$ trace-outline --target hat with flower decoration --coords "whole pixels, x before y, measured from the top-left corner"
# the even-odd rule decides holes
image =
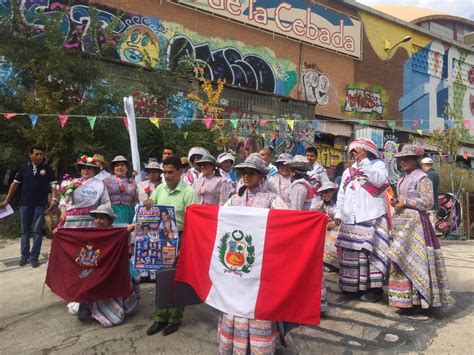
[[[82,155],[76,162],[77,165],[88,166],[93,167],[99,169],[98,161],[93,157],[89,157],[85,155]]]

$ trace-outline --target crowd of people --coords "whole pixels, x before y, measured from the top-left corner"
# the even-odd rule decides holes
[[[88,228],[127,227],[132,232],[136,205],[142,205],[150,209],[153,205],[174,206],[176,225],[180,237],[182,232],[186,207],[193,204],[252,207],[322,212],[328,216],[323,265],[324,271],[338,273],[341,292],[356,295],[364,302],[376,302],[382,299],[385,287],[388,291],[389,305],[405,309],[419,307],[423,309],[448,306],[451,302],[444,259],[428,215],[436,202],[432,181],[421,165],[424,150],[407,143],[396,156],[404,173],[393,192],[388,183],[388,172],[382,154],[370,139],[356,139],[348,147],[349,161],[341,163],[338,176],[331,182],[325,169],[317,162],[318,150],[313,147],[307,148],[304,156],[284,153],[273,158],[271,149],[265,148],[259,152],[250,154],[242,163],[237,164],[234,156],[226,152],[214,157],[203,147],[193,147],[185,159],[178,158],[173,147],[165,147],[160,164],[157,159],[151,159],[144,167],[146,175],[140,183],[136,183],[128,160],[120,154],[112,159],[110,173],[105,170],[106,163],[104,157],[98,154],[80,157],[77,162],[80,176],[67,182],[67,191],[55,188],[56,181],[52,169],[43,162],[44,152],[40,147],[33,147],[30,153],[30,161],[19,169],[7,195],[0,208],[9,203],[17,189],[21,189],[20,209],[21,221],[21,267],[30,262],[32,267],[37,267],[41,243],[42,218],[51,185],[51,204],[58,203],[61,213],[59,228]],[[239,317],[231,314],[221,313],[218,323],[219,353],[272,353],[279,342],[281,328],[273,321]],[[131,265],[130,297],[126,298],[105,300],[88,304],[80,304],[76,312],[81,320],[92,318],[107,327],[123,322],[125,315],[136,309],[139,297],[139,278]],[[153,323],[147,331],[148,336],[163,331],[163,336],[177,332],[183,319],[184,307],[156,310]],[[328,308],[323,277],[321,297],[321,312],[326,312]],[[29,247],[30,231],[33,237],[33,249]],[[432,164],[431,159],[425,158],[423,162]]]

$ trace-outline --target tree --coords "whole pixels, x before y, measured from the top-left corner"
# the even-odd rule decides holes
[[[443,129],[438,129],[433,131],[428,139],[429,143],[437,148],[442,152],[450,156],[455,160],[459,150],[463,142],[469,141],[470,137],[469,130],[461,123]]]
[[[45,148],[49,161],[60,171],[70,170],[76,158],[83,153],[100,152],[107,156],[125,152],[123,148],[128,146],[128,135],[121,119],[116,119],[123,116],[123,97],[139,91],[153,95],[165,107],[168,96],[185,89],[190,85],[187,79],[190,69],[185,65],[180,65],[181,71],[172,71],[165,69],[156,70],[151,68],[150,62],[146,60],[144,66],[124,65],[111,61],[110,52],[116,49],[107,47],[107,39],[100,50],[92,54],[79,50],[64,48],[65,36],[62,26],[68,7],[64,6],[57,11],[40,15],[41,25],[30,27],[26,26],[22,18],[19,0],[11,0],[11,16],[0,18],[0,58],[4,57],[5,65],[9,67],[10,75],[0,78],[0,112],[31,113],[39,114],[40,118],[35,128],[31,130],[31,124],[28,119],[20,118],[8,121],[0,120],[0,135],[5,149],[0,154],[0,167],[13,167],[23,159],[28,147],[37,143]],[[99,36],[112,36],[113,22],[105,27],[98,19],[91,6],[91,18],[89,32],[92,38]],[[84,118],[71,118],[62,130],[56,118],[58,114],[71,115],[84,115]],[[116,117],[98,120],[96,128],[91,132],[86,115]],[[155,136],[149,138],[156,142],[163,139],[161,132],[156,132]],[[49,119],[40,115],[50,115]]]

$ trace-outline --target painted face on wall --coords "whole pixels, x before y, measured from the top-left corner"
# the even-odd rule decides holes
[[[160,50],[160,46],[159,41],[155,33],[151,31],[148,27],[141,25],[130,26],[123,34],[121,42],[118,49],[119,55],[122,61],[140,65],[143,66],[150,66],[154,68],[157,66]]]

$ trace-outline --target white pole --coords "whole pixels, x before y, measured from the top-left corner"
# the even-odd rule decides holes
[[[135,178],[137,182],[141,182],[141,167],[139,154],[138,147],[136,125],[133,97],[129,96],[128,98],[124,96],[124,109],[127,116],[128,125],[128,129],[130,140],[132,157],[133,169],[137,172],[137,176]]]

